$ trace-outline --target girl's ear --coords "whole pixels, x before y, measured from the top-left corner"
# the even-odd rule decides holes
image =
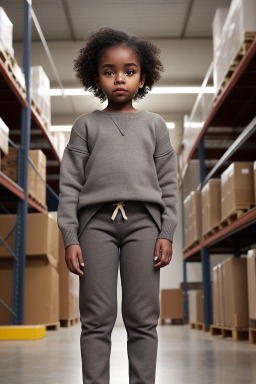
[[[94,74],[93,76],[95,84],[96,84],[97,88],[100,88],[100,85],[98,75]]]
[[[143,88],[145,82],[146,74],[142,74],[140,78],[139,88]]]

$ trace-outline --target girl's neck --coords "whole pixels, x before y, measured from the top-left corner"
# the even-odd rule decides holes
[[[124,109],[120,110],[106,109],[100,111],[103,112],[116,112],[129,113],[133,113],[138,112],[140,111],[136,109],[128,110],[122,110]]]
[[[101,112],[126,112],[128,113],[137,112],[140,110],[135,109],[131,103],[127,104],[123,103],[112,105],[110,104],[112,103],[108,103],[108,106]]]

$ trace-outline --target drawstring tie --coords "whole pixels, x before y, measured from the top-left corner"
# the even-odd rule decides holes
[[[123,206],[125,205],[123,201],[120,201],[117,203],[112,204],[117,206],[114,211],[111,218],[113,220],[115,220],[115,218],[117,214],[119,209],[120,209],[121,212],[124,219],[126,220],[128,219],[124,210]]]

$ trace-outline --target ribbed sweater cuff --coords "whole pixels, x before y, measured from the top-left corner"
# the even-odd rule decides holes
[[[69,227],[71,228],[63,229],[62,230],[62,234],[64,245],[65,250],[69,245],[78,244],[79,246],[79,243],[77,235],[77,228],[75,227]]]
[[[174,234],[177,224],[176,222],[170,221],[166,221],[162,223],[162,226],[161,231],[158,235],[157,238],[162,238],[169,239],[173,244],[173,238]]]

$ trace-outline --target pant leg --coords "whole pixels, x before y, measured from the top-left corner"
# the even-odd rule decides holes
[[[119,250],[114,231],[114,225],[110,226],[110,214],[99,211],[94,215],[85,228],[79,240],[84,260],[85,266],[83,267],[84,275],[79,277],[80,285],[79,302],[81,325],[81,334],[80,341],[82,362],[83,384],[109,384],[109,365],[111,349],[111,334],[117,315],[117,285],[119,258]]]
[[[159,230],[156,224],[147,210],[129,211],[129,208],[126,212],[128,219],[124,226],[124,231],[123,241],[120,247],[120,272],[122,287],[122,313],[123,319],[127,332],[127,349],[129,361],[129,374],[130,384],[151,384],[155,383],[156,366],[158,342],[157,327],[160,314],[159,288],[160,278],[160,269],[154,271],[154,252],[156,240]]]

